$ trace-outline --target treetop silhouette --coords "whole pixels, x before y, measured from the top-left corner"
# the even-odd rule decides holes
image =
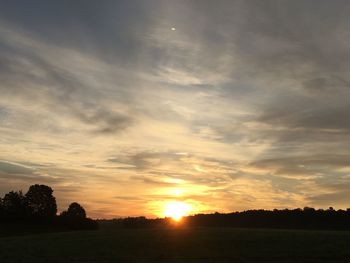
[[[70,204],[68,210],[61,213],[61,216],[63,216],[78,219],[84,219],[86,218],[86,214],[85,210],[81,205],[76,202],[74,202]]]
[[[31,186],[25,196],[27,204],[29,211],[29,216],[38,219],[46,219],[55,217],[57,212],[57,206],[55,197],[53,195],[53,190],[49,186],[36,184]]]
[[[57,206],[56,199],[53,195],[53,190],[50,186],[36,184],[30,186],[29,189],[25,195],[23,195],[22,191],[11,191],[2,198],[0,198],[0,222],[9,223],[18,223],[18,222],[31,224],[36,223],[48,225],[54,228],[73,230],[76,229],[97,229],[97,223],[93,220],[86,217],[86,211],[81,205],[76,202],[71,203],[67,211],[62,212],[58,217],[57,212]]]

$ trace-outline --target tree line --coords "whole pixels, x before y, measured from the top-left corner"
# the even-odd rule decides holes
[[[171,218],[166,218],[148,219],[144,217],[134,217],[122,218],[100,222],[101,226],[111,226],[123,228],[145,228],[168,227],[180,226],[193,227],[226,227],[249,228],[266,228],[289,229],[331,230],[350,230],[350,209],[344,210],[336,210],[331,207],[327,209],[316,209],[309,207],[304,208],[273,210],[250,210],[239,212],[225,213],[199,214],[185,217],[178,223],[174,222]]]
[[[226,227],[259,228],[299,229],[322,230],[350,230],[350,209],[344,210],[336,210],[331,207],[327,209],[315,209],[310,207],[306,207],[302,209],[299,208],[295,209],[251,210],[240,212],[236,212],[225,214],[216,213],[212,214],[200,214],[186,218],[186,222],[188,226]]]
[[[200,214],[184,217],[180,223],[176,223],[170,218],[166,218],[148,219],[144,217],[132,217],[109,220],[99,220],[100,225],[104,226],[109,225],[124,228],[139,228],[172,227],[175,225],[181,225],[191,227],[231,227],[254,228],[273,228],[296,229],[313,229],[336,230],[350,230],[350,209],[344,210],[336,210],[331,207],[327,209],[316,209],[309,207],[304,208],[275,210],[249,210],[241,212],[204,214]],[[55,230],[96,229],[98,224],[97,221],[87,218],[85,209],[81,205],[76,202],[71,203],[66,211],[57,214],[57,204],[51,187],[44,185],[35,184],[30,186],[28,190],[24,195],[22,191],[11,191],[0,198],[0,224],[24,224],[30,226],[35,225],[45,225],[50,227]]]
[[[0,223],[10,223],[41,224],[49,225],[54,228],[73,229],[93,229],[97,228],[97,223],[93,220],[86,217],[86,211],[81,205],[76,202],[70,204],[67,210],[57,215],[57,206],[56,199],[53,194],[53,190],[50,186],[36,184],[30,186],[28,190],[24,195],[22,191],[11,191],[0,198]]]

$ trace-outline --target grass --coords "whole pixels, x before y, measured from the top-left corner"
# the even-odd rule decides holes
[[[350,262],[350,232],[301,231],[289,230],[263,230],[220,228],[182,228],[177,229],[122,229],[58,233],[11,237],[0,237],[0,263],[15,262],[82,262],[86,263],[91,262],[319,262]]]

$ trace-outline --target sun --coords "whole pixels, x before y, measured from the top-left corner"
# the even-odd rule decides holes
[[[164,211],[164,215],[165,217],[169,217],[176,221],[180,221],[182,218],[183,217],[188,215],[188,214],[191,210],[191,206],[188,204],[184,202],[178,201],[173,201],[165,204]]]

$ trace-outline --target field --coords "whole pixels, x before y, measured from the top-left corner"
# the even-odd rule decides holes
[[[15,262],[133,262],[319,262],[350,262],[350,232],[301,231],[287,230],[265,230],[218,228],[182,228],[177,229],[122,229],[58,233],[5,237],[0,238],[0,263]]]

